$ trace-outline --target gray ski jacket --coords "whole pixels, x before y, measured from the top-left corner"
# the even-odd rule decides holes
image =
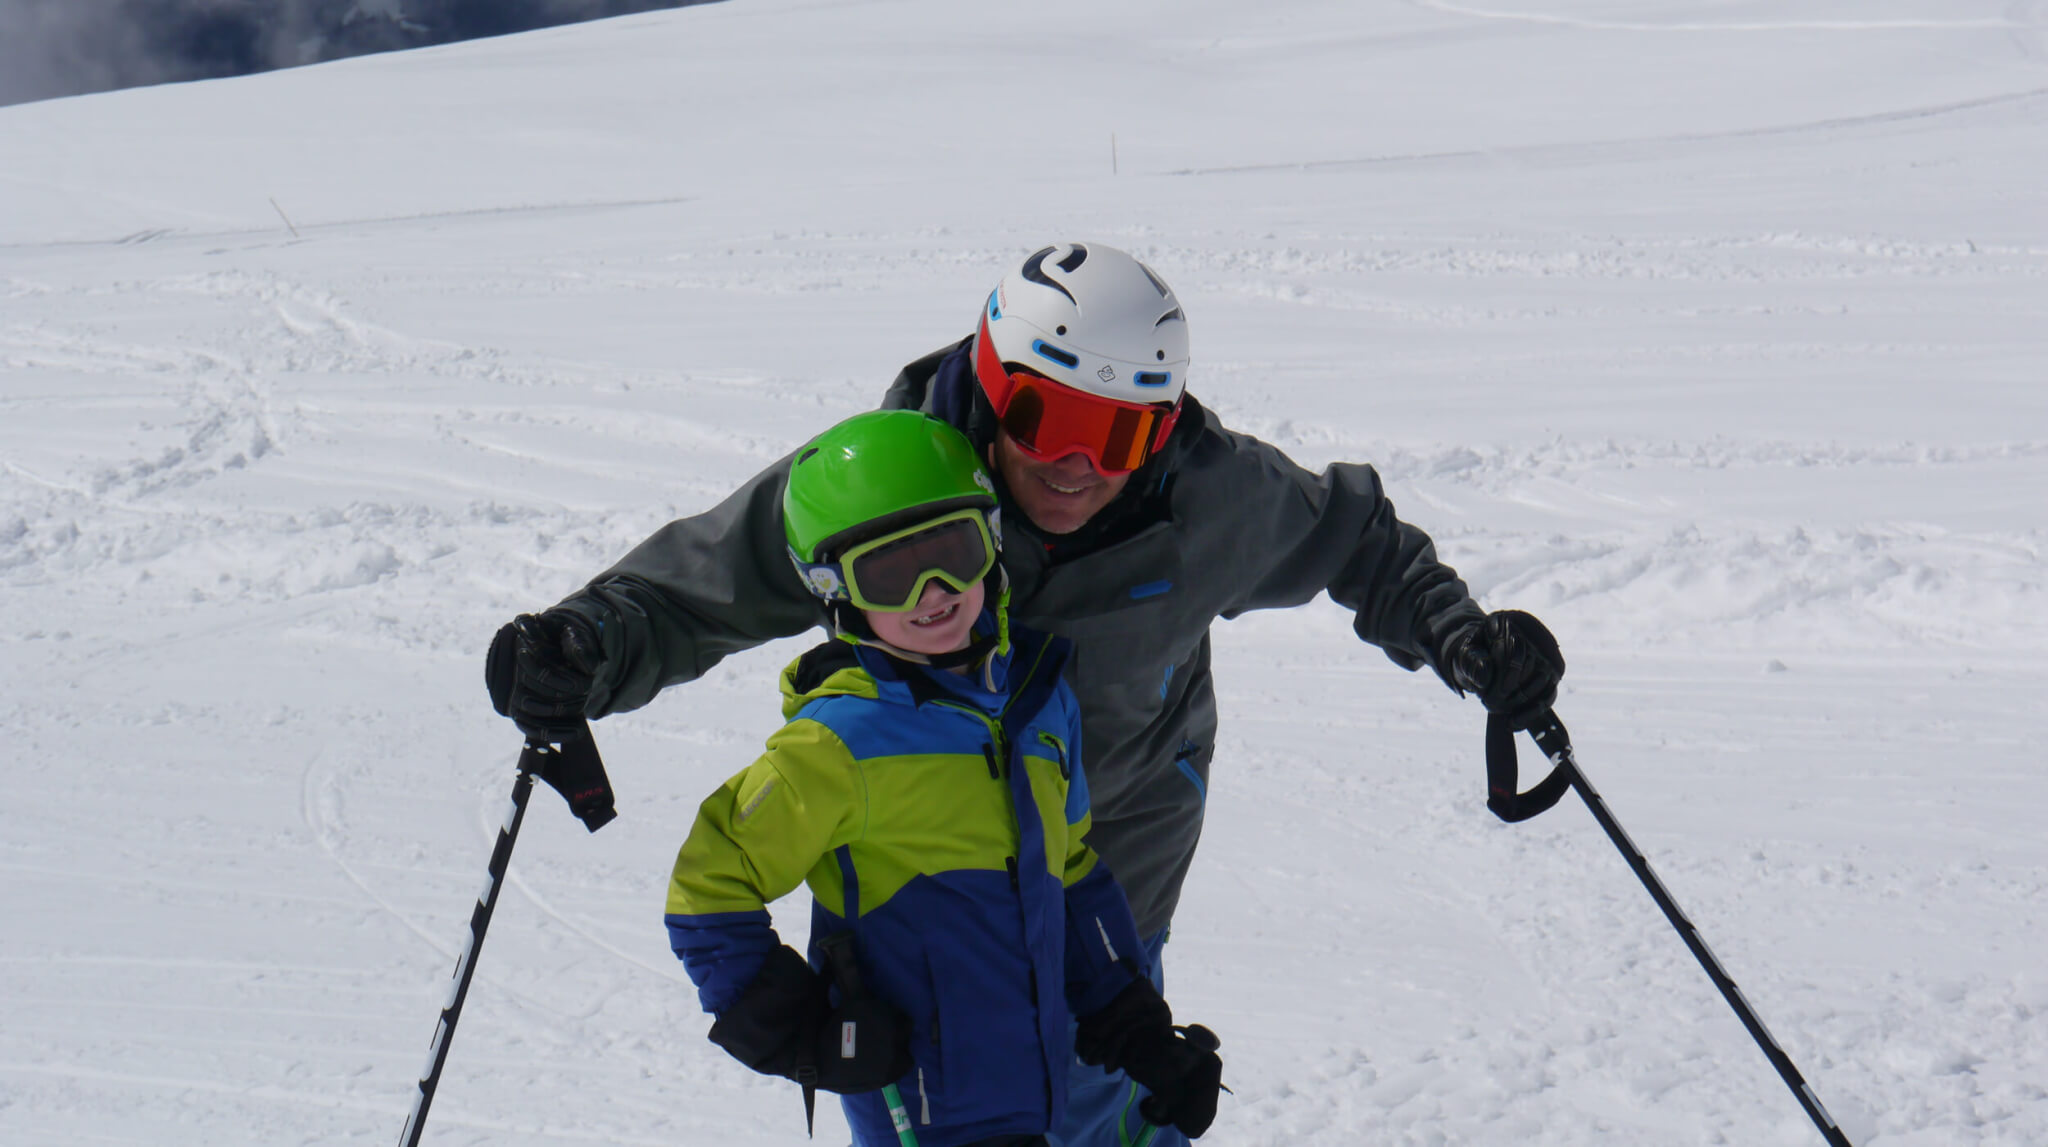
[[[1439,667],[1446,640],[1484,613],[1423,531],[1398,519],[1371,466],[1341,463],[1311,474],[1268,443],[1230,431],[1190,396],[1167,448],[1133,476],[1124,493],[1076,538],[1041,538],[1002,490],[1012,615],[1023,624],[1071,638],[1076,651],[1068,676],[1081,704],[1084,766],[1095,817],[1088,840],[1125,888],[1141,935],[1152,936],[1170,923],[1200,835],[1218,722],[1208,632],[1214,619],[1307,603],[1322,591],[1355,613],[1354,630],[1404,668]],[[606,655],[586,714],[593,718],[645,706],[665,686],[695,680],[728,654],[823,624],[826,615],[798,578],[786,553],[780,506],[788,458],[784,458],[709,511],[668,524],[563,604],[598,622]],[[883,400],[884,408],[920,407],[958,425],[981,446],[992,439],[993,423],[974,383],[967,353],[971,338],[905,366]]]

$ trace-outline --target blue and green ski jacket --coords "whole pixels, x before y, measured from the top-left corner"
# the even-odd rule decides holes
[[[713,1014],[733,1004],[779,943],[764,906],[805,883],[813,895],[811,961],[818,968],[817,941],[838,931],[854,932],[863,982],[912,1017],[914,1068],[898,1084],[922,1147],[941,1147],[1000,1135],[1045,1133],[1061,1123],[1071,1051],[1070,1017],[1102,1008],[1129,982],[1144,954],[1123,892],[1083,839],[1091,820],[1079,755],[1080,709],[1062,674],[1070,648],[1066,640],[1017,627],[1011,653],[993,658],[982,675],[964,677],[909,665],[871,649],[830,641],[787,667],[781,679],[786,721],[757,760],[704,801],[673,869],[665,917],[673,946]],[[895,1133],[879,1092],[843,1097],[858,1144],[893,1144]]]

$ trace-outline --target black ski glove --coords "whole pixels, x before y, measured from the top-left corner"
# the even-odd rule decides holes
[[[1488,712],[1502,717],[1516,730],[1532,727],[1554,705],[1565,664],[1556,639],[1536,617],[1519,610],[1497,611],[1455,633],[1445,644],[1442,663],[1450,669],[1449,678],[1462,695],[1466,691],[1476,694]]]
[[[583,727],[586,705],[604,657],[597,628],[582,614],[558,607],[539,614],[523,614],[498,630],[487,655],[486,682],[495,711],[512,719],[529,740],[554,744],[573,738]]]
[[[885,1000],[867,994],[846,999],[837,1008],[831,1005],[825,982],[796,951],[784,944],[768,955],[761,969],[736,1002],[720,1013],[709,1034],[711,1041],[757,1072],[785,1077],[811,1087],[844,1094],[872,1091],[903,1078],[914,1065],[909,1051],[910,1023],[906,1015]]]
[[[1216,1053],[1221,1041],[1202,1025],[1173,1026],[1170,1008],[1147,978],[1137,979],[1103,1008],[1078,1019],[1075,1050],[1082,1062],[1122,1072],[1152,1092],[1140,1105],[1140,1117],[1157,1126],[1175,1126],[1190,1138],[1199,1138],[1213,1122],[1221,1089],[1222,1062]]]

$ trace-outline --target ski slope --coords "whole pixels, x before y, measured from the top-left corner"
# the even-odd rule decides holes
[[[510,782],[519,738],[485,703],[480,655],[499,623],[563,596],[668,518],[697,511],[810,434],[873,403],[901,363],[960,336],[1004,267],[1058,237],[1090,237],[1136,251],[1174,284],[1190,315],[1199,398],[1309,464],[1366,459],[1489,607],[1534,610],[1560,635],[1571,667],[1560,706],[1589,774],[1858,1147],[2037,1147],[2048,1142],[2048,411],[2048,3],[2041,0],[1305,0],[959,5],[932,0],[740,1],[246,78],[0,108],[0,919],[0,1141],[11,1146],[391,1143],[399,1132]],[[1820,1139],[1582,807],[1509,828],[1484,812],[1479,710],[1359,645],[1328,601],[1216,627],[1223,724],[1204,842],[1167,952],[1175,1011],[1221,1033],[1231,1087],[1208,1143],[1428,1147],[1803,1147]],[[747,761],[778,720],[772,675],[804,642],[760,649],[599,728],[622,816],[595,837],[537,793],[426,1136],[430,1144],[797,1144],[797,1095],[718,1053],[659,922],[668,868],[698,800]],[[819,1144],[845,1142],[836,1111],[821,1110]],[[776,914],[802,936],[800,897]]]

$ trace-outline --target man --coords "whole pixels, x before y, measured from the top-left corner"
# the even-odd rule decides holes
[[[1551,706],[1564,663],[1549,632],[1527,613],[1484,613],[1423,531],[1398,519],[1371,467],[1344,463],[1311,475],[1268,444],[1228,430],[1188,393],[1188,323],[1171,289],[1144,264],[1107,245],[1067,243],[1033,253],[990,294],[973,335],[903,368],[882,406],[924,410],[960,428],[991,463],[1010,540],[1002,555],[1016,621],[1072,639],[1076,651],[1068,676],[1079,698],[1094,821],[1087,840],[1126,889],[1154,980],[1161,979],[1160,952],[1199,836],[1217,725],[1208,628],[1218,617],[1304,604],[1323,592],[1355,612],[1354,631],[1407,670],[1425,666],[1521,728]],[[789,460],[779,461],[709,512],[669,524],[561,605],[505,628],[490,660],[494,699],[530,736],[562,740],[590,718],[644,706],[662,687],[699,678],[726,654],[811,629],[821,618],[784,545],[781,501]],[[1119,1077],[1077,1066],[1060,1142],[1075,1147],[1137,1142],[1140,1089]],[[1185,1142],[1169,1127],[1150,1140],[1157,1147]]]

